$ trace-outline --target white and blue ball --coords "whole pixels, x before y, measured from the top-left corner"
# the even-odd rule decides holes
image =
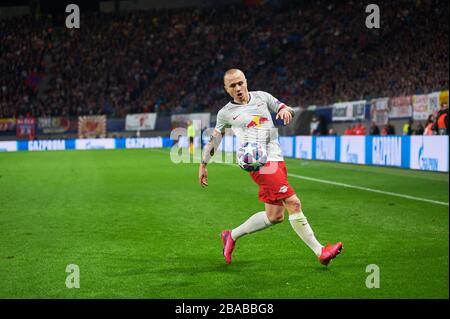
[[[256,142],[243,142],[237,152],[237,162],[240,167],[246,171],[257,171],[266,164],[267,160],[267,153],[265,148],[260,143]]]

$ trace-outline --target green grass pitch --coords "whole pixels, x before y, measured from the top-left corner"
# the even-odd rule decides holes
[[[221,230],[238,226],[254,213],[263,210],[263,204],[257,200],[257,187],[246,173],[234,165],[209,164],[209,187],[203,190],[197,182],[198,164],[172,164],[167,150],[117,150],[22,152],[0,154],[0,298],[449,298],[449,210],[447,206],[295,178],[289,179],[302,201],[304,211],[320,242],[341,241],[345,244],[342,254],[327,267],[320,265],[315,256],[297,236],[288,221],[240,239],[236,247],[232,265],[226,265],[222,257]],[[398,169],[286,159],[289,173],[419,197],[448,203],[449,174]],[[65,284],[67,264],[77,264],[80,270],[80,289],[68,289]],[[380,288],[368,289],[365,284],[367,276],[366,266],[376,264],[380,270]]]

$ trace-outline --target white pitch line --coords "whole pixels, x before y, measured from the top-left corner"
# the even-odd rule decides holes
[[[440,205],[449,206],[449,203],[445,202],[437,201],[429,199],[417,197],[412,196],[398,193],[384,191],[358,186],[342,183],[325,180],[314,178],[288,173],[288,176],[311,181],[339,186],[349,188],[357,189],[381,194],[395,196],[399,197],[418,201],[427,202]],[[233,165],[228,163],[222,163],[220,164]]]
[[[352,188],[371,192],[400,197],[413,200],[427,202],[440,205],[449,206],[449,203],[422,198],[398,193],[384,191],[358,186],[342,183],[325,180],[314,178],[299,175],[288,173],[288,177],[289,176],[301,179],[328,184],[349,188]],[[228,163],[222,163],[220,164],[233,165]]]
[[[328,184],[338,186],[362,190],[386,195],[395,196],[412,200],[427,202],[440,205],[449,206],[449,203],[445,202],[437,201],[424,198],[416,197],[408,195],[397,193],[384,191],[358,186],[342,183],[325,180],[314,178],[288,173],[288,176],[311,181]],[[235,164],[220,162],[215,160],[215,163],[228,165],[231,166],[235,166]]]
[[[449,206],[449,203],[438,201],[417,197],[407,195],[398,193],[384,191],[358,186],[331,181],[319,179],[309,177],[298,175],[288,173],[288,176],[322,183],[349,188],[357,189],[372,192],[388,195],[400,197],[413,200],[427,202],[440,205]]]

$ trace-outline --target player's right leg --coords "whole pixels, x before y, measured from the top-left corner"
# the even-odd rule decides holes
[[[267,204],[266,202],[265,206],[266,210],[257,213],[253,215],[242,224],[232,230],[224,230],[221,234],[222,241],[224,246],[223,250],[223,254],[227,263],[230,264],[232,259],[232,253],[234,249],[237,239],[245,235],[253,233],[264,229],[269,227],[274,224],[282,222],[284,218],[285,207],[278,205]]]
[[[315,253],[319,260],[323,265],[326,265],[339,254],[342,248],[342,244],[341,242],[331,245],[322,246],[316,238],[312,229],[308,222],[308,221],[304,214],[301,207],[301,203],[298,197],[295,194],[283,200],[284,205],[288,211],[289,215],[289,220],[293,229],[298,235],[310,248]]]

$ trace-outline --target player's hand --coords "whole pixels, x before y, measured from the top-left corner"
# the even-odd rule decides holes
[[[208,185],[208,173],[205,165],[204,164],[200,164],[199,171],[199,182],[202,188],[203,187],[207,187]]]
[[[284,108],[277,113],[276,118],[277,119],[282,119],[284,123],[284,125],[286,125],[290,123],[292,119],[292,113],[287,109],[289,108]]]

